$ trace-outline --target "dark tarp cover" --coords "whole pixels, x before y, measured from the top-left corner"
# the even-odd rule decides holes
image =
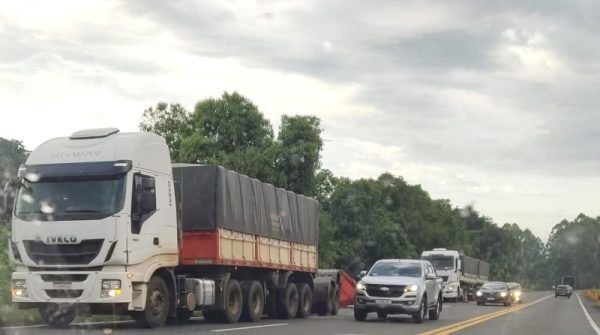
[[[195,231],[212,230],[221,227],[240,232],[253,234],[301,243],[316,245],[318,237],[318,202],[313,199],[288,191],[215,165],[173,164],[173,173],[178,216],[178,225],[184,231]]]

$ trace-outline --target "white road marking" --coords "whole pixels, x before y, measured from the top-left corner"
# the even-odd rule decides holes
[[[591,317],[585,307],[580,298],[578,293],[576,291],[575,293],[577,298],[579,302],[579,303],[583,310],[586,318],[590,324],[590,325],[595,332],[596,334],[600,335],[600,329]]]
[[[289,325],[286,323],[280,323],[276,324],[261,325],[253,326],[241,327],[233,328],[219,329],[209,330],[212,332],[219,332],[234,331],[243,330],[254,329],[270,327],[282,326]]]
[[[0,329],[18,329],[35,328],[44,327],[47,325],[30,325],[26,326],[8,326],[0,327]]]

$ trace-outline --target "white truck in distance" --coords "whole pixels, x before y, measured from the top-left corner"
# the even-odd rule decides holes
[[[455,250],[448,250],[444,248],[435,248],[432,250],[422,252],[421,259],[431,262],[439,276],[444,280],[443,298],[455,301],[464,300],[474,300],[476,291],[479,286],[488,281],[489,275],[489,264],[484,261],[467,256]]]
[[[318,201],[213,165],[171,164],[165,139],[152,133],[121,133],[115,128],[81,130],[68,137],[56,138],[45,142],[31,152],[25,164],[19,170],[18,191],[13,212],[9,256],[15,267],[12,277],[12,300],[22,309],[37,308],[45,322],[54,326],[65,326],[80,314],[129,314],[144,327],[161,327],[169,317],[187,321],[194,310],[201,310],[207,322],[257,321],[264,314],[279,318],[306,318],[313,312],[323,315],[337,313],[342,273],[336,270],[321,271],[317,269]]]

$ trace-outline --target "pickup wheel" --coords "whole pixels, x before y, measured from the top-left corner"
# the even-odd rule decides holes
[[[254,322],[260,320],[262,316],[264,308],[264,293],[262,285],[257,281],[242,281],[243,305],[241,317],[241,320],[246,321]]]
[[[146,305],[144,311],[136,311],[132,313],[132,318],[141,326],[147,328],[153,328],[162,327],[165,323],[168,317],[169,311],[169,290],[164,280],[159,276],[153,276],[150,280],[147,286],[147,290]]]
[[[67,326],[75,319],[76,315],[75,310],[71,307],[63,306],[56,304],[49,304],[42,306],[39,310],[40,316],[43,322],[52,327],[57,328],[63,328]]]
[[[417,323],[422,323],[426,317],[427,313],[427,297],[424,295],[422,298],[420,309],[412,315],[413,320]]]
[[[297,313],[298,309],[298,305],[299,297],[297,288],[294,283],[289,282],[286,287],[283,291],[279,292],[277,299],[277,304],[279,312],[279,317],[283,319],[290,319],[295,317]]]
[[[296,284],[299,295],[298,308],[296,318],[307,318],[310,316],[312,308],[312,302],[313,296],[311,287],[305,283],[298,283]]]
[[[356,321],[365,321],[367,316],[367,314],[366,312],[355,308],[354,311],[354,317]]]
[[[441,295],[440,295],[436,304],[435,309],[429,310],[429,319],[432,320],[438,320],[443,307],[442,299]]]

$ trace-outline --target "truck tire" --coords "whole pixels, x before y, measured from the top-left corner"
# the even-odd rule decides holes
[[[312,309],[312,302],[313,296],[311,287],[305,283],[296,283],[297,289],[299,293],[298,309],[297,310],[296,318],[307,318],[310,316]]]
[[[234,323],[238,322],[242,313],[243,299],[241,287],[238,281],[234,279],[230,279],[227,284],[225,292],[225,309],[223,312],[223,320],[227,323]]]
[[[170,293],[164,280],[159,276],[153,276],[148,283],[147,290],[146,305],[144,311],[136,311],[132,313],[132,318],[141,326],[147,328],[153,328],[162,327],[165,323],[169,314],[169,309]]]
[[[298,309],[298,305],[299,297],[297,288],[295,284],[289,281],[285,289],[285,290],[278,292],[277,301],[277,308],[279,311],[279,318],[286,319],[290,319],[295,317],[297,313]]]
[[[336,287],[334,291],[334,293],[332,299],[330,299],[331,307],[331,315],[337,315],[339,310],[339,287]]]
[[[417,323],[422,323],[424,320],[427,314],[427,299],[425,295],[424,295],[422,299],[421,305],[419,309],[419,310],[412,315],[413,320]]]
[[[260,320],[263,314],[264,307],[265,303],[263,287],[258,281],[244,281],[242,283],[243,305],[241,317],[241,321],[254,322]]]
[[[356,321],[365,321],[367,316],[367,314],[366,312],[355,308],[354,311],[354,317]]]
[[[313,311],[317,313],[318,315],[323,316],[330,314],[332,311],[332,307],[331,300],[333,287],[331,283],[331,277],[316,277],[314,281],[314,298]]]
[[[76,315],[74,308],[69,306],[64,306],[56,304],[47,304],[39,308],[40,317],[44,323],[54,328],[65,328],[75,319]]]
[[[438,320],[442,310],[443,306],[443,300],[441,295],[440,295],[436,304],[435,308],[431,310],[429,310],[429,314],[428,315],[430,320]]]

